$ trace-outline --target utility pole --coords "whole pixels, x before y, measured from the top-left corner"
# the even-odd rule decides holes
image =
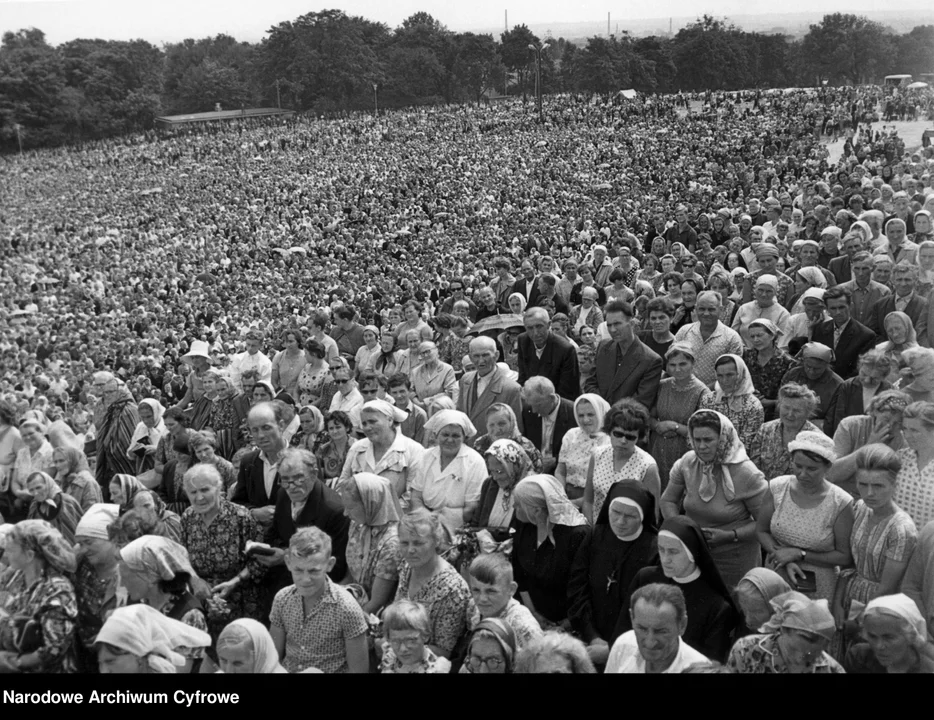
[[[611,21],[610,12],[608,12],[607,15],[607,37],[609,38],[611,35]]]
[[[377,93],[378,89],[378,84],[373,82],[374,98],[374,105],[375,113],[378,117],[378,97]]]
[[[539,117],[539,122],[543,124],[544,120],[542,101],[541,70],[542,52],[550,46],[550,42],[546,42],[538,46],[530,43],[528,47],[535,53],[536,65],[536,86],[537,106]]]
[[[277,78],[275,82],[277,93],[277,105],[278,109],[281,109],[280,86],[280,80]]]

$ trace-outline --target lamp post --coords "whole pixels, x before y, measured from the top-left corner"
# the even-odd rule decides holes
[[[276,89],[277,93],[277,109],[281,109],[280,85],[280,80],[277,78],[275,82]]]
[[[378,84],[374,82],[372,86],[374,91],[374,104],[375,114],[378,115],[378,94],[377,96]]]
[[[536,65],[536,87],[537,105],[540,123],[544,123],[543,109],[542,104],[541,71],[542,52],[550,46],[550,42],[546,42],[540,45],[536,45],[531,43],[527,46],[535,53]]]

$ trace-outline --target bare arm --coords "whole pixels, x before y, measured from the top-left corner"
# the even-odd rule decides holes
[[[273,624],[270,628],[270,634],[272,637],[280,660],[284,659],[285,643],[285,634],[284,629]]]
[[[469,502],[465,503],[463,510],[463,519],[466,524],[471,523],[479,507],[479,502]]]
[[[364,613],[375,614],[392,601],[397,584],[397,580],[390,580],[379,577],[375,577],[373,583],[369,601],[363,608]]]
[[[345,641],[345,650],[348,667],[350,674],[369,674],[369,655],[367,641],[367,636],[365,633],[353,638],[347,638]]]
[[[417,490],[411,489],[409,499],[410,511],[420,508],[425,508],[425,506],[422,497],[422,492]]]

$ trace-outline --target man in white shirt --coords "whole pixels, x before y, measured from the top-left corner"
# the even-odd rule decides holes
[[[231,379],[238,389],[242,391],[241,374],[245,371],[251,369],[257,370],[259,374],[259,381],[271,384],[272,368],[272,361],[264,354],[260,350],[264,337],[262,331],[255,329],[250,329],[245,336],[245,343],[246,351],[234,356],[230,365]]]
[[[634,629],[625,633],[616,640],[610,652],[605,670],[606,674],[676,674],[695,664],[708,663],[709,659],[685,643],[681,637],[686,630],[688,621],[685,599],[681,589],[674,585],[656,583],[644,586],[635,591],[631,599],[630,612]]]

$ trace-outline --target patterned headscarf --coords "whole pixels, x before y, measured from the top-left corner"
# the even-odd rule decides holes
[[[539,507],[547,509],[548,518],[553,525],[563,525],[572,527],[588,523],[577,507],[573,505],[567,496],[563,486],[553,475],[538,474],[530,476],[520,481],[516,486],[514,492],[516,503],[528,507]]]
[[[694,424],[715,419],[719,422],[720,430],[716,454],[713,460],[709,463],[698,460],[702,466],[702,476],[698,494],[704,502],[710,502],[716,494],[717,485],[714,473],[715,467],[720,467],[722,476],[722,485],[726,501],[731,502],[735,497],[735,489],[729,466],[745,462],[749,460],[745,447],[729,418],[718,412],[711,410],[699,410],[693,414],[689,420],[689,428],[693,428]],[[689,445],[693,451],[693,433],[689,433]]]
[[[142,574],[152,582],[173,580],[179,573],[186,573],[191,577],[195,577],[195,573],[191,565],[187,549],[178,543],[162,536],[146,535],[131,542],[121,549],[120,557],[132,571]]]
[[[833,639],[836,629],[836,625],[826,599],[813,600],[798,592],[792,591],[776,597],[769,602],[774,612],[772,617],[760,630],[765,633],[775,633],[785,628],[798,630],[813,634],[819,635],[829,641]]]
[[[509,489],[503,491],[502,503],[504,511],[510,508],[510,498],[518,482],[525,478],[532,470],[532,462],[525,450],[516,441],[509,439],[501,439],[496,441],[486,450],[485,455],[494,457],[502,463],[512,478],[512,484]]]
[[[42,471],[38,471],[30,474],[27,479],[27,483],[34,478],[40,478],[46,492],[46,498],[41,505],[45,507],[42,509],[48,511],[58,509],[58,504],[56,500],[62,492],[61,488],[58,484],[48,473]]]
[[[733,393],[727,396],[724,392],[718,380],[715,385],[715,401],[720,402],[726,399],[729,406],[733,407],[733,400],[742,401],[743,396],[755,394],[755,388],[746,364],[740,356],[732,354],[724,354],[717,358],[717,363],[726,358],[731,359],[735,364],[737,371],[737,379],[736,388]]]
[[[49,567],[60,573],[73,573],[76,568],[76,561],[74,550],[59,531],[43,520],[25,520],[16,524],[12,532],[11,539],[27,550],[32,550],[37,556],[41,556]]]
[[[118,482],[125,500],[121,506],[121,514],[133,506],[133,500],[138,492],[146,489],[135,476],[124,474],[115,474],[111,482]]]
[[[88,461],[86,456],[82,449],[69,446],[62,446],[55,449],[54,454],[60,454],[68,465],[64,475],[61,479],[68,479],[76,476],[82,472],[90,472]]]

